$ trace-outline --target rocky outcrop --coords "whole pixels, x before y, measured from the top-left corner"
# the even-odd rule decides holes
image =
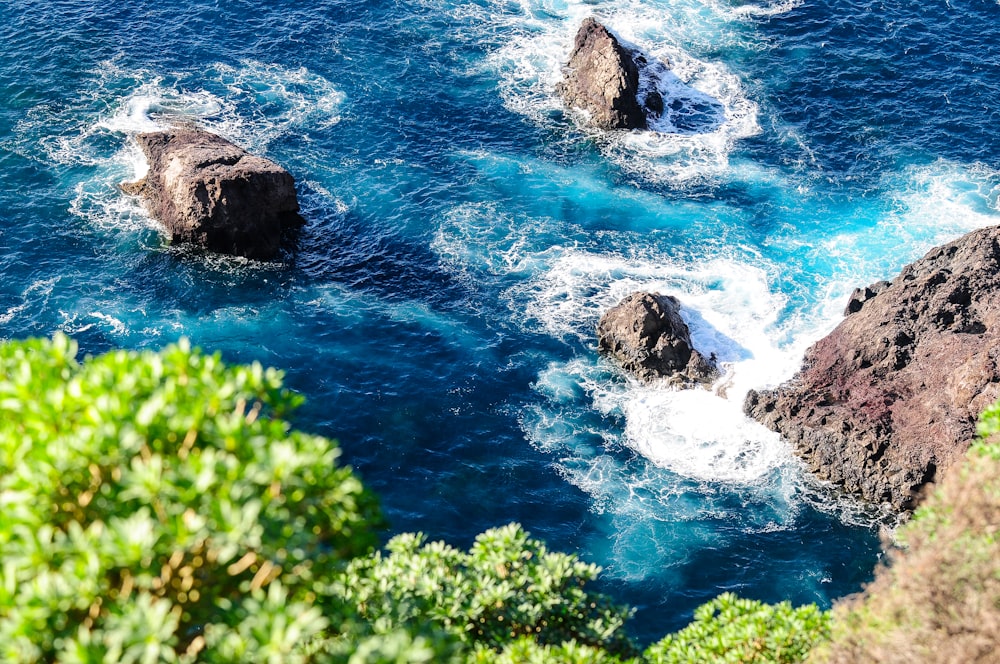
[[[222,137],[197,128],[185,127],[159,132],[140,134],[136,138],[148,161],[149,173],[140,181],[123,185],[125,191],[142,197],[152,216],[163,224],[172,242],[194,243],[213,251],[259,259],[271,258],[278,252],[283,230],[301,225],[294,180],[290,174],[272,161],[250,154]]]
[[[570,55],[564,79],[556,88],[568,106],[588,111],[595,126],[605,129],[641,129],[647,126],[646,112],[640,104],[638,98],[640,80],[638,66],[633,52],[627,48],[604,26],[592,18],[586,18],[577,33],[573,50]],[[657,94],[656,99],[662,112],[663,101]]]
[[[835,330],[807,351],[800,374],[777,389],[748,393],[744,411],[786,437],[813,472],[872,502],[886,502],[899,511],[911,510],[922,487],[963,455],[973,437],[978,414],[1000,394],[1000,226],[976,231],[932,251],[903,270],[894,280],[856,290],[849,300],[845,318]]]
[[[679,315],[680,305],[676,297],[641,292],[630,295],[604,314],[598,323],[597,330],[599,350],[616,358],[625,369],[645,382],[666,378],[680,384],[711,383],[718,376],[713,360],[707,359],[691,346],[689,329]]]

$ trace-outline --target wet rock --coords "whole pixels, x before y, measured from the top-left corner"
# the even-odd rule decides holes
[[[628,296],[602,316],[597,327],[599,350],[612,356],[628,371],[646,382],[667,378],[679,384],[703,383],[710,384],[719,376],[713,359],[705,357],[692,347],[688,328],[680,316],[680,304],[676,298],[655,293],[638,292]]]
[[[923,486],[962,457],[974,436],[977,416],[1000,395],[1000,226],[976,231],[932,251],[908,266],[891,282],[880,282],[852,293],[841,325],[807,351],[800,371],[791,381],[774,389],[748,393],[745,412],[786,437],[813,472],[872,502],[887,503],[899,511],[912,510]]]
[[[293,178],[288,172],[270,160],[251,154],[222,137],[195,127],[180,127],[166,131],[140,134],[136,138],[149,163],[149,172],[141,181],[121,185],[126,192],[141,196],[150,212],[164,227],[172,242],[192,243],[213,251],[259,259],[271,259],[278,251],[283,231],[302,225]]]
[[[595,126],[605,129],[641,129],[647,126],[646,114],[638,101],[639,83],[639,68],[635,60],[635,54],[621,43],[608,29],[593,18],[586,18],[578,30],[563,80],[556,88],[568,106],[588,111]],[[662,99],[658,101],[662,113]]]

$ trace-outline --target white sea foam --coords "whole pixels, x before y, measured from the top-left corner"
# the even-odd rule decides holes
[[[682,0],[658,5],[635,1],[609,3],[599,2],[534,3],[524,0],[517,15],[505,14],[515,36],[489,58],[489,65],[500,77],[500,91],[508,108],[547,126],[564,107],[556,92],[577,28],[584,17],[594,14],[624,40],[641,48],[654,64],[645,70],[643,89],[658,88],[666,101],[667,111],[648,131],[626,132],[599,132],[587,129],[585,122],[576,123],[584,135],[595,139],[607,157],[626,170],[636,171],[655,181],[682,183],[695,178],[719,174],[728,168],[728,156],[737,140],[758,134],[757,105],[748,97],[739,77],[720,62],[705,60],[693,54],[709,37],[716,46],[738,40],[729,24],[735,19],[730,10]],[[584,116],[571,112],[569,116],[584,121]],[[670,72],[659,63],[669,63]]]
[[[781,341],[790,335],[779,327],[779,315],[786,303],[784,296],[773,292],[769,280],[779,269],[758,258],[756,265],[733,258],[718,257],[692,262],[657,256],[644,260],[627,259],[617,256],[564,249],[549,260],[546,270],[508,293],[512,308],[526,312],[524,324],[540,328],[556,338],[573,337],[589,345],[593,343],[593,331],[601,314],[632,292],[646,290],[672,294],[682,302],[681,314],[690,328],[693,344],[706,354],[714,353],[726,371],[726,391],[739,399],[752,385],[789,376],[797,364],[797,348]],[[792,321],[797,325],[809,325],[812,321],[803,319]]]
[[[529,440],[554,456],[566,479],[592,496],[596,510],[617,515],[615,523],[629,533],[631,518],[656,519],[658,514],[675,518],[678,505],[678,476],[697,483],[704,495],[691,503],[709,509],[713,489],[721,484],[748,491],[771,510],[770,516],[745,523],[742,530],[789,528],[802,506],[832,513],[846,523],[893,528],[893,516],[839,493],[808,475],[778,436],[744,417],[740,407],[747,391],[781,383],[798,369],[804,350],[839,322],[846,297],[854,287],[896,275],[901,267],[933,246],[1000,220],[1000,171],[984,166],[938,162],[906,169],[886,178],[880,193],[865,201],[814,200],[808,186],[789,187],[779,179],[769,184],[788,207],[788,224],[777,224],[768,239],[768,257],[731,247],[728,254],[694,260],[661,255],[650,249],[634,252],[646,259],[599,253],[572,246],[520,252],[515,259],[490,264],[490,269],[519,266],[522,282],[505,293],[512,309],[526,313],[521,322],[528,329],[593,348],[593,327],[603,311],[634,290],[654,290],[678,296],[696,348],[718,354],[725,376],[712,390],[677,390],[663,385],[645,385],[624,376],[614,364],[596,359],[596,352],[547,367],[534,386],[540,401],[528,408],[522,422]],[[669,475],[649,475],[614,452],[617,447],[630,448]],[[498,239],[483,228],[472,233],[478,241],[517,248],[516,232],[504,231]],[[826,220],[837,219],[836,230],[831,230]]]
[[[528,439],[550,456],[568,481],[592,497],[594,509],[615,520],[615,540],[625,546],[636,522],[675,517],[683,504],[696,522],[714,501],[714,492],[748,492],[762,516],[730,515],[746,531],[791,528],[803,506],[836,514],[843,522],[866,526],[891,523],[887,516],[831,489],[809,476],[778,436],[744,417],[741,406],[747,391],[778,384],[795,374],[805,349],[838,323],[852,288],[895,275],[902,266],[934,245],[997,220],[1000,174],[990,168],[941,162],[907,169],[887,179],[868,200],[841,199],[813,189],[811,183],[743,162],[737,176],[781,212],[761,249],[725,243],[698,243],[694,256],[677,243],[662,247],[662,235],[631,232],[659,222],[667,230],[676,209],[649,219],[630,219],[627,213],[599,238],[553,206],[553,216],[512,212],[493,202],[463,203],[440,217],[432,246],[448,269],[478,284],[488,281],[499,287],[516,325],[590,350],[544,369],[533,387],[539,399],[525,408],[521,421]],[[635,290],[654,290],[678,296],[696,347],[718,357],[725,376],[713,390],[678,391],[665,386],[641,384],[625,376],[613,363],[597,359],[593,330],[601,313]],[[571,199],[621,211],[630,204],[614,190],[589,182],[585,171],[572,180],[556,166],[481,155],[468,157],[490,182],[516,180],[522,190],[565,179],[576,184],[562,191]],[[719,207],[712,212],[719,234],[743,218]],[[622,449],[633,451],[662,473],[623,458]],[[613,558],[625,565],[626,551]],[[677,492],[697,493],[680,500]],[[697,489],[677,487],[693,481]]]
[[[796,256],[806,265],[812,265],[817,279],[818,305],[822,313],[821,319],[839,320],[847,297],[854,288],[879,280],[893,278],[905,264],[918,258],[935,246],[951,241],[972,230],[995,224],[999,222],[1000,171],[979,164],[963,165],[941,160],[932,164],[910,167],[886,176],[882,186],[883,193],[866,201],[846,201],[834,208],[825,202],[816,202],[814,214],[837,220],[836,230],[804,234],[793,228],[788,233],[776,233],[770,241],[770,247]],[[803,194],[802,211],[811,204],[807,194]]]
[[[528,277],[545,267],[550,256],[562,250],[562,246],[552,246],[540,252],[536,251],[538,237],[552,236],[558,232],[563,242],[572,242],[573,232],[548,219],[513,215],[505,211],[495,202],[464,203],[447,212],[439,222],[431,247],[448,269],[473,281],[487,276],[508,278],[517,275]]]
[[[117,317],[98,311],[93,311],[89,315],[98,320],[107,331],[116,336],[126,336],[130,334],[129,326]]]
[[[9,307],[4,313],[0,313],[0,326],[8,324],[30,307],[35,306],[45,307],[60,277],[53,278],[37,280],[25,289],[21,296],[21,302]]]
[[[70,183],[76,193],[69,210],[95,226],[129,231],[154,225],[136,201],[118,190],[118,183],[140,179],[148,169],[144,158],[131,136],[141,132],[160,130],[178,122],[195,122],[256,152],[266,153],[270,144],[285,135],[322,131],[338,122],[345,97],[330,81],[304,68],[295,69],[249,60],[235,66],[218,63],[190,73],[167,73],[125,69],[113,61],[103,63],[91,78],[91,86],[82,90],[79,106],[61,110],[44,105],[31,110],[15,130],[16,136],[9,148],[35,159],[38,145],[49,163],[66,166],[84,166],[94,169],[88,177]]]
[[[220,98],[204,90],[183,91],[175,87],[165,84],[161,77],[156,77],[151,81],[142,85],[123,100],[110,116],[100,118],[95,126],[120,134],[129,134],[162,130],[168,126],[171,121],[188,121],[217,116],[223,111],[223,103]]]
[[[111,103],[112,113],[100,116],[94,126],[119,134],[131,134],[162,129],[178,121],[196,122],[255,151],[266,151],[269,144],[279,137],[289,134],[323,130],[339,122],[345,97],[331,82],[305,68],[291,69],[274,64],[245,60],[238,66],[220,63],[212,64],[197,72],[167,75],[144,71],[126,71],[108,62],[98,85],[98,92],[102,87],[117,91],[121,89],[124,81],[136,83]]]
[[[218,126],[219,131],[253,150],[263,151],[272,140],[292,132],[305,133],[324,130],[340,122],[345,95],[325,78],[304,68],[293,69],[274,64],[245,60],[237,67],[219,63],[208,68],[209,79],[224,86],[227,103],[233,105],[233,110],[224,114]]]
[[[909,168],[892,179],[900,181],[893,197],[905,206],[900,216],[888,218],[885,225],[913,228],[913,242],[941,243],[974,229],[997,223],[1000,210],[1000,170],[983,164],[964,165],[942,160],[929,165]]]
[[[737,19],[772,17],[787,13],[801,6],[803,0],[778,0],[761,4],[749,3],[734,6],[730,6],[725,3],[711,3],[719,13],[728,14]]]
[[[777,434],[750,420],[742,412],[741,403],[721,398],[705,390],[672,390],[652,388],[639,388],[631,391],[623,407],[626,420],[625,437],[628,445],[655,463],[687,477],[713,482],[745,482],[756,481],[789,460],[789,450]]]
[[[664,568],[683,565],[705,548],[720,548],[740,533],[793,528],[802,504],[794,495],[801,468],[778,438],[750,421],[739,424],[750,440],[723,440],[703,435],[710,426],[730,433],[728,417],[719,418],[718,411],[729,407],[708,391],[687,394],[654,387],[640,387],[615,379],[606,364],[579,358],[545,368],[534,385],[539,399],[524,410],[520,421],[530,441],[551,456],[566,480],[590,496],[593,508],[607,526],[603,544],[592,544],[598,550],[607,547],[608,573],[617,578],[645,578],[654,567],[659,575]],[[642,456],[627,454],[630,449]]]
[[[691,331],[693,344],[705,354],[715,354],[725,375],[714,390],[679,390],[666,386],[645,386],[628,379],[614,379],[612,373],[573,371],[586,379],[577,389],[589,394],[593,407],[606,415],[617,413],[625,420],[622,442],[657,464],[686,477],[700,480],[752,483],[790,460],[790,452],[777,436],[743,416],[741,405],[747,390],[763,380],[775,381],[790,375],[798,364],[797,348],[779,347],[772,329],[785,302],[770,289],[765,270],[722,257],[691,265],[667,260],[640,262],[567,250],[524,290],[512,294],[514,307],[523,307],[528,314],[525,325],[538,325],[554,337],[574,337],[592,346],[593,329],[600,315],[626,295],[639,289],[673,294],[682,302],[681,314]],[[542,383],[549,392],[567,377],[556,380],[550,377]]]

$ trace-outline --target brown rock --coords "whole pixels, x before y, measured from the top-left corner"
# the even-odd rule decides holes
[[[139,134],[137,140],[149,163],[149,171],[145,179],[122,186],[126,192],[141,196],[153,217],[163,224],[172,242],[194,243],[213,251],[261,259],[273,257],[278,250],[283,230],[301,225],[293,176],[272,161],[250,154],[222,137],[197,128],[184,127],[161,132]]]
[[[744,408],[747,413],[785,436],[815,473],[868,500],[888,503],[897,510],[911,510],[922,487],[963,455],[973,437],[979,413],[1000,395],[1000,226],[976,231],[934,250],[908,266],[891,282],[880,282],[853,293],[841,325],[807,351],[800,374],[777,389],[749,393]]]
[[[680,305],[676,297],[640,292],[628,296],[602,316],[597,327],[599,350],[615,357],[625,369],[646,382],[668,377],[679,383],[711,383],[718,376],[713,360],[707,359],[692,347],[688,328],[679,315]]]
[[[639,69],[630,50],[624,47],[607,28],[592,18],[587,18],[583,22],[576,35],[574,48],[570,55],[564,79],[556,88],[567,105],[588,111],[595,126],[606,129],[641,129],[647,126],[646,114],[638,102],[639,80]]]

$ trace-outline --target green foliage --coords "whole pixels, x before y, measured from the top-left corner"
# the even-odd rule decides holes
[[[829,614],[820,610],[813,604],[794,609],[788,601],[771,606],[754,600],[741,599],[730,593],[725,593],[695,610],[694,621],[682,630],[661,640],[646,651],[646,660],[652,664],[745,663],[792,663],[804,661],[812,647],[829,636]]]
[[[296,661],[296,648],[329,624],[320,590],[331,583],[339,561],[368,552],[377,542],[372,528],[380,523],[376,504],[349,469],[335,467],[339,451],[330,440],[293,431],[283,419],[301,400],[282,388],[281,374],[258,365],[226,367],[219,358],[191,350],[184,342],[157,353],[114,352],[77,363],[75,345],[63,335],[52,339],[0,344],[0,518],[0,660],[5,661],[213,661]]]
[[[376,634],[417,625],[446,633],[464,648],[477,645],[482,658],[488,648],[500,652],[506,645],[527,638],[539,645],[558,645],[570,642],[627,656],[635,653],[634,647],[621,630],[629,611],[611,604],[608,599],[584,588],[599,574],[599,568],[567,554],[549,552],[542,542],[530,538],[519,526],[514,524],[481,533],[467,553],[440,542],[427,543],[422,535],[404,534],[389,541],[385,553],[353,560],[330,593],[355,605],[364,624]]]
[[[528,637],[521,637],[516,640],[506,644],[500,652],[479,645],[469,660],[470,664],[619,664],[637,662],[640,660],[624,659],[599,647],[584,645],[571,641],[553,645],[542,645]]]
[[[980,416],[978,423],[977,432],[979,437],[972,447],[971,453],[990,457],[995,461],[1000,461],[1000,401],[985,409]]]

